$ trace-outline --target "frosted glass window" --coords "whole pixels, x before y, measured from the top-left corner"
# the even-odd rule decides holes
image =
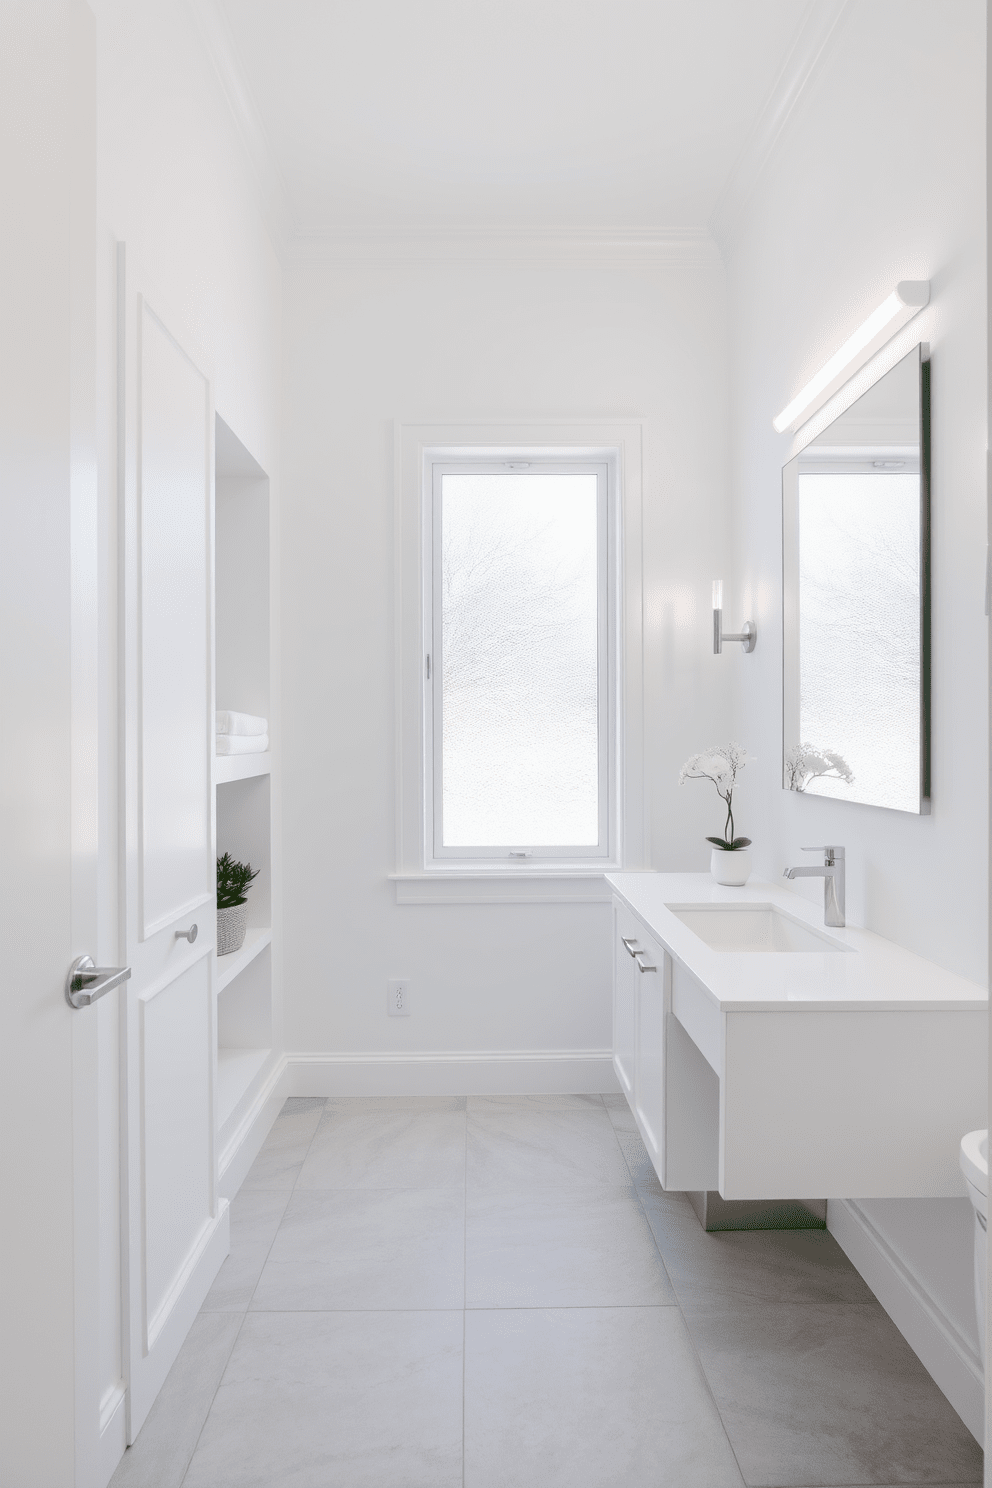
[[[868,801],[875,805],[907,811],[919,810],[920,770],[921,647],[919,473],[799,473],[800,737],[840,752],[854,773],[852,785],[831,777],[814,780],[808,793]]]
[[[434,481],[435,847],[442,852],[586,852],[598,850],[604,837],[605,721],[602,715],[605,625],[606,476],[605,470],[444,472]]]

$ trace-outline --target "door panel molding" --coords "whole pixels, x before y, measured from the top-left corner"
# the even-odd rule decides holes
[[[139,1032],[141,1215],[141,1277],[143,1353],[147,1354],[194,1267],[216,1216],[213,1200],[214,1171],[211,985],[208,959],[202,955],[149,998],[138,996]],[[199,1048],[189,1035],[201,1035]]]
[[[216,1118],[216,1000],[214,992],[213,610],[214,418],[211,381],[139,290],[142,285],[121,249],[119,368],[121,433],[122,635],[126,957],[133,969],[126,995],[126,1314],[127,1441],[134,1442],[229,1247],[229,1205],[218,1197]],[[205,933],[192,946],[174,938],[195,917]]]
[[[213,892],[201,894],[189,900],[150,925],[144,927],[143,940],[149,940],[163,930],[168,928],[185,917],[195,912],[204,905],[212,905],[213,899]]]
[[[189,896],[178,892],[199,867],[202,894],[209,895],[211,885],[209,852],[200,856],[198,848],[209,836],[212,738],[211,701],[211,504],[213,439],[210,384],[141,294],[137,309],[136,537],[137,655],[138,876],[139,920],[145,941],[183,912]]]
[[[185,957],[181,965],[168,969],[141,990],[137,999],[139,1004],[147,1004],[174,983],[180,975],[208,957],[213,952],[213,944],[209,942],[201,948],[195,949]]]

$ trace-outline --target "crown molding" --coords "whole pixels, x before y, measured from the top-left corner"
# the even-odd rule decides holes
[[[288,262],[297,267],[315,265],[366,266],[428,265],[433,263],[580,264],[622,261],[629,265],[681,264],[692,265],[720,263],[720,250],[708,229],[680,228],[472,227],[338,228],[298,232],[288,247]]]
[[[295,234],[295,226],[284,182],[260,114],[248,87],[231,32],[217,0],[188,0],[189,7],[202,42],[216,73],[251,167],[259,193],[262,213],[280,259],[285,260],[288,246]]]
[[[842,21],[850,6],[850,0],[811,0],[791,49],[770,94],[749,133],[711,214],[709,225],[714,238],[726,256],[734,240],[746,207],[780,139],[822,67],[830,48],[839,33]]]

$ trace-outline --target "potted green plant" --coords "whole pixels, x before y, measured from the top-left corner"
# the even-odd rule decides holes
[[[705,778],[711,780],[721,798],[726,804],[727,812],[723,837],[709,836],[705,839],[712,844],[710,871],[715,881],[726,886],[744,886],[751,872],[751,860],[747,849],[751,844],[751,838],[735,836],[732,802],[737,776],[750,758],[742,746],[733,742],[690,757],[680,771],[680,786],[688,779]]]
[[[250,864],[237,862],[226,851],[217,861],[217,955],[225,955],[238,951],[244,942],[247,926],[247,893],[259,870],[252,870]]]

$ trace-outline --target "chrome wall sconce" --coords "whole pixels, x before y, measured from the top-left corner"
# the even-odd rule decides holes
[[[723,632],[723,580],[714,580],[712,594],[713,612],[713,646],[714,654],[721,654],[724,642],[740,642],[744,652],[749,653],[755,649],[756,641],[756,625],[750,621],[745,622],[741,633],[731,634]]]

